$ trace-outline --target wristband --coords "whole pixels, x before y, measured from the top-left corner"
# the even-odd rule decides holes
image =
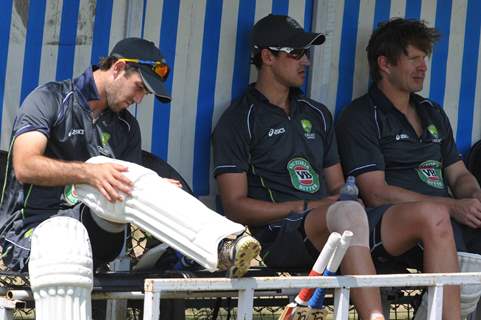
[[[303,211],[306,211],[308,208],[308,201],[304,199],[304,206]]]

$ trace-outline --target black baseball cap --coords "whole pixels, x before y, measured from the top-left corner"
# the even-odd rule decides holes
[[[133,38],[126,38],[118,42],[111,51],[110,56],[121,58],[147,60],[165,62],[165,59],[153,42],[144,39],[131,37]],[[171,101],[170,95],[165,88],[163,84],[164,80],[154,72],[151,66],[144,64],[138,64],[140,74],[144,83],[149,90],[154,93],[161,102],[168,103]]]
[[[271,47],[281,47],[302,48],[314,45],[321,45],[325,40],[325,36],[320,33],[306,32],[300,24],[291,17],[283,15],[277,15],[269,14],[269,15],[259,20],[254,26],[251,33],[251,40],[252,50],[255,52],[262,48]]]

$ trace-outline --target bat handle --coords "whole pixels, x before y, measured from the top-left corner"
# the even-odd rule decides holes
[[[312,296],[308,301],[308,305],[310,308],[321,309],[324,303],[325,292],[325,288],[317,288]],[[323,276],[332,276],[336,274],[336,272],[332,272],[326,269],[324,273],[323,272]]]
[[[327,265],[340,243],[341,239],[341,235],[336,232],[332,232],[329,237],[327,241],[319,255],[308,276],[321,276]],[[314,292],[315,288],[303,288],[295,298],[295,302],[300,305],[306,306],[308,301]]]

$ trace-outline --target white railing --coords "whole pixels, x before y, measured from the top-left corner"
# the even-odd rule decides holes
[[[222,292],[229,291],[238,291],[237,320],[252,320],[254,291],[259,290],[266,290],[312,288],[334,288],[334,311],[336,320],[343,320],[348,319],[350,288],[367,287],[428,287],[428,320],[441,319],[442,309],[443,286],[450,285],[481,284],[481,271],[472,273],[422,274],[405,274],[358,276],[312,277],[261,277],[234,279],[222,278],[159,279],[145,279],[144,320],[158,320],[160,313],[160,299],[165,298],[174,293],[179,296],[189,297],[190,293],[199,291],[216,292],[218,296],[222,296]]]

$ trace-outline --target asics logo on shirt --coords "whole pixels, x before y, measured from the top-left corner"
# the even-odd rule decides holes
[[[271,128],[268,133],[268,136],[271,137],[274,135],[277,135],[285,133],[285,129],[283,128],[279,128],[275,129]]]
[[[409,135],[405,134],[397,134],[395,138],[397,142],[398,141],[401,140],[405,140],[409,139]]]
[[[79,135],[84,135],[85,132],[84,129],[72,129],[68,134],[69,138],[70,136]]]

